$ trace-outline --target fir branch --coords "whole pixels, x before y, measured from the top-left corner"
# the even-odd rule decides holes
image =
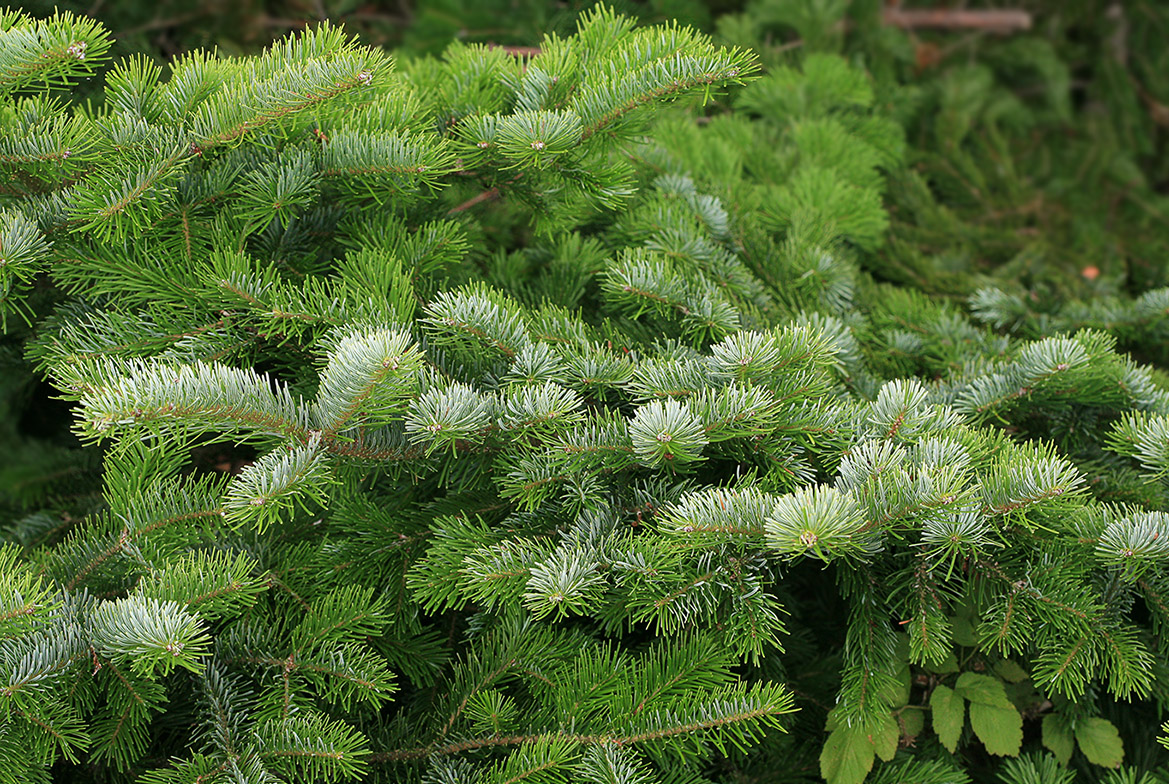
[[[156,363],[131,365],[129,374],[122,375],[117,365],[94,365],[90,384],[81,397],[90,433],[99,436],[119,425],[149,426],[171,422],[189,427],[198,420],[200,429],[214,431],[243,430],[290,437],[307,442],[312,434],[304,408],[294,401],[286,388],[272,389],[267,380],[256,374],[216,364],[172,367]]]
[[[595,83],[586,83],[572,101],[583,121],[582,142],[608,129],[624,116],[643,105],[700,87],[731,83],[742,83],[758,66],[753,55],[737,50],[721,51],[716,54],[689,54],[684,50],[644,63],[630,62],[636,55],[631,51],[618,50],[612,57],[612,62]]]
[[[668,713],[654,714],[641,723],[641,729],[632,732],[594,735],[563,732],[531,735],[489,736],[466,739],[442,745],[398,749],[371,754],[371,762],[396,762],[420,759],[433,755],[445,756],[482,749],[525,745],[538,743],[542,740],[562,740],[574,744],[624,747],[639,744],[665,741],[682,736],[760,722],[775,727],[777,717],[792,711],[791,698],[782,691],[774,689],[752,693],[742,689],[738,692],[748,700],[741,706],[732,707],[730,700],[725,706],[716,703],[707,708],[703,706],[693,711],[693,715]]]
[[[195,148],[201,151],[232,143],[266,126],[370,85],[384,66],[368,64],[363,57],[347,56],[334,61],[309,60],[262,81],[255,82],[244,80],[230,89],[221,91],[199,109],[192,125]]]
[[[65,11],[43,20],[33,20],[22,15],[19,19],[6,19],[3,40],[0,46],[0,93],[11,93],[39,83],[47,86],[68,84],[72,80],[91,75],[105,59],[111,43],[108,31],[97,21]]]

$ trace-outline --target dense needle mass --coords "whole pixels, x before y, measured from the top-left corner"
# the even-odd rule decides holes
[[[1131,761],[1131,743],[1154,748],[1154,708],[1164,701],[1169,545],[1169,394],[1153,369],[1117,350],[1117,334],[1086,318],[1082,329],[1009,336],[971,319],[957,305],[870,277],[899,227],[886,207],[909,156],[903,124],[878,101],[880,82],[844,58],[818,51],[764,71],[758,57],[676,24],[645,27],[600,6],[569,37],[547,36],[534,53],[455,43],[439,58],[393,58],[326,24],[288,37],[256,57],[186,54],[164,69],[139,56],[114,64],[101,103],[71,105],[52,91],[96,69],[110,42],[101,26],[64,14],[40,21],[9,11],[0,27],[1,306],[27,357],[71,406],[81,448],[49,452],[0,553],[0,782],[72,781],[705,782],[780,775],[789,780],[968,782],[967,763],[1023,783],[1074,760],[1093,771]],[[1005,293],[982,289],[972,310],[997,327]]]

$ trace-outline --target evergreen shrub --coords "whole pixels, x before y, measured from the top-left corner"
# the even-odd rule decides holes
[[[643,28],[601,6],[583,16],[575,35],[545,37],[537,54],[455,43],[440,57],[395,60],[325,24],[249,58],[190,52],[163,69],[141,56],[113,64],[100,101],[70,103],[68,90],[100,65],[110,43],[102,26],[65,12],[40,21],[15,11],[0,16],[0,286],[9,352],[32,364],[65,404],[80,447],[52,429],[10,421],[6,543],[0,551],[0,782],[663,782],[1154,782],[1168,770],[1154,737],[1168,697],[1169,393],[1104,330],[1086,329],[1029,340],[996,333],[948,302],[868,276],[888,241],[890,184],[905,175],[906,134],[864,69],[826,51],[770,63],[675,24]],[[16,412],[28,385],[13,373],[1,399]]]
[[[1089,327],[1110,331],[1125,351],[1163,366],[1169,361],[1169,264],[1169,84],[1161,76],[1169,67],[1169,7],[1164,3],[1116,3],[1103,0],[1024,0],[1006,5],[1030,15],[1031,27],[1005,35],[971,25],[941,31],[925,28],[902,30],[880,21],[894,3],[749,0],[742,12],[719,17],[716,26],[722,40],[756,49],[767,65],[789,63],[795,50],[840,53],[865,65],[873,77],[877,105],[906,129],[907,165],[888,172],[889,241],[863,264],[876,277],[960,303],[980,322],[1031,339]],[[963,13],[993,12],[1001,3],[961,3]],[[947,3],[906,3],[906,7],[934,7],[938,17],[947,16]]]

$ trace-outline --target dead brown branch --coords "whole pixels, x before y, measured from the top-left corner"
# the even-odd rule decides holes
[[[498,188],[492,187],[482,192],[462,203],[450,209],[447,214],[450,215],[456,214],[471,208],[480,203],[498,198],[500,194]]]
[[[883,8],[882,19],[885,24],[905,29],[918,29],[922,28],[976,30],[989,32],[1006,33],[1022,30],[1029,30],[1032,26],[1032,15],[1026,11],[1009,9],[999,10],[928,9],[906,9],[894,5]]]

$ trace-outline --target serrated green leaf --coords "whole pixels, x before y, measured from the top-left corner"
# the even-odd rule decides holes
[[[978,643],[978,637],[974,626],[970,619],[961,615],[950,618],[953,629],[953,639],[955,643],[967,647],[976,647]]]
[[[933,727],[941,743],[952,753],[956,750],[958,741],[965,719],[965,704],[963,698],[944,685],[938,685],[934,690],[930,699]]]
[[[901,664],[894,676],[888,683],[888,685],[879,692],[878,698],[891,708],[896,709],[908,704],[911,695],[912,677],[907,660]]]
[[[972,728],[989,753],[1002,756],[1018,756],[1022,741],[1022,717],[1013,705],[1005,708],[978,702],[971,702],[970,715]]]
[[[956,656],[953,651],[950,651],[946,658],[941,663],[935,664],[928,661],[923,664],[923,668],[928,672],[936,674],[947,674],[960,671]]]
[[[891,761],[896,753],[899,740],[901,736],[900,728],[896,719],[890,712],[882,718],[879,726],[870,736],[874,746],[876,755],[883,761]]]
[[[902,738],[909,740],[917,737],[923,731],[925,715],[924,711],[917,709],[910,708],[904,709],[897,715]]]
[[[820,757],[821,776],[830,784],[861,784],[867,776],[874,764],[875,750],[874,745],[860,728],[838,726],[829,736],[823,747]]]
[[[1016,661],[1005,659],[998,662],[994,665],[994,670],[996,674],[1004,680],[1010,683],[1018,683],[1030,678],[1028,674]]]
[[[991,676],[977,673],[965,672],[960,675],[954,688],[956,692],[972,703],[982,704],[1003,709],[1014,709],[1013,705],[1008,698],[1002,681]]]
[[[1123,742],[1115,725],[1103,718],[1080,719],[1075,726],[1075,737],[1080,749],[1088,760],[1094,764],[1112,768],[1118,767],[1123,761],[1124,755]]]
[[[1051,751],[1061,765],[1065,766],[1069,763],[1075,747],[1075,739],[1065,718],[1054,714],[1049,714],[1042,719],[1042,742],[1044,747]]]

